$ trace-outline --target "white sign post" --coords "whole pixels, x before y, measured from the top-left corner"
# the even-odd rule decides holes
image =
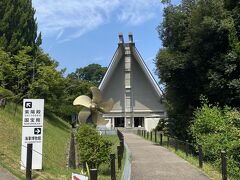
[[[26,168],[27,148],[27,144],[33,144],[32,159],[32,169],[42,169],[42,153],[43,133],[43,129],[44,109],[44,99],[24,99],[23,102],[23,112],[22,133],[22,137],[21,158],[21,169],[25,169]]]

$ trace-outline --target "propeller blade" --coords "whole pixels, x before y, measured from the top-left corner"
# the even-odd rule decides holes
[[[73,105],[80,105],[85,107],[90,108],[91,104],[91,98],[89,98],[89,97],[85,95],[80,95],[82,96],[79,96],[74,100]]]
[[[90,109],[83,107],[81,111],[79,113],[78,118],[79,124],[83,124],[86,123],[87,120],[91,113]]]
[[[92,99],[93,102],[97,104],[98,104],[102,101],[102,97],[101,92],[98,88],[94,87],[89,88],[91,89],[93,98]]]
[[[99,109],[102,113],[106,113],[111,111],[113,107],[114,103],[113,99],[111,97],[108,101],[104,102],[102,102],[99,106],[100,108]]]
[[[99,114],[98,118],[97,125],[105,125],[109,122],[103,118],[102,115]]]
[[[92,122],[95,124],[97,124],[98,118],[99,115],[97,114],[99,114],[98,111],[92,111],[91,114]]]

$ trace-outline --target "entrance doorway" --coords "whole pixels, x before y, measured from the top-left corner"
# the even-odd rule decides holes
[[[125,125],[124,121],[124,117],[115,117],[114,119],[114,123],[115,127],[124,127],[124,123]]]
[[[134,127],[144,127],[144,117],[134,117]]]

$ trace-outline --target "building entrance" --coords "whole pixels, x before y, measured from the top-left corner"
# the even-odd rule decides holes
[[[144,117],[134,117],[134,127],[144,127]]]
[[[114,119],[114,123],[115,127],[124,127],[124,121],[125,123],[124,118],[125,117],[115,117]]]

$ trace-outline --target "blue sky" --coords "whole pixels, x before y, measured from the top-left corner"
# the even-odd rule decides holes
[[[38,24],[38,30],[42,32],[43,38],[42,48],[54,59],[59,62],[59,69],[67,68],[67,73],[73,72],[77,68],[86,66],[92,63],[97,63],[107,67],[117,47],[118,39],[118,33],[121,32],[124,34],[125,41],[128,41],[128,32],[132,32],[136,46],[149,68],[153,72],[155,67],[153,61],[157,52],[162,45],[157,33],[156,28],[162,20],[163,6],[159,0],[74,0],[33,0],[33,5],[36,10],[36,16]],[[181,0],[174,0],[174,4],[178,3]]]

